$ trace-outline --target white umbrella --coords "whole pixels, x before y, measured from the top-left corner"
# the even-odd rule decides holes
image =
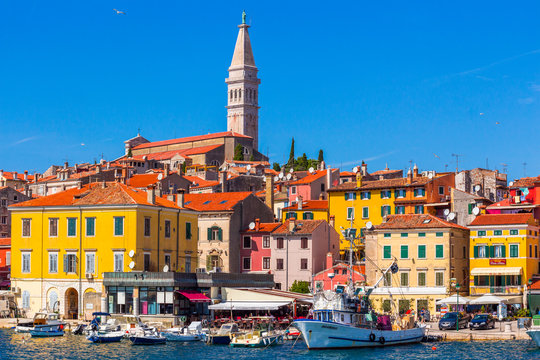
[[[450,305],[465,304],[467,304],[472,300],[464,296],[459,296],[459,300],[456,294],[453,295],[447,298],[436,301],[436,304],[439,305],[443,304]]]
[[[492,294],[485,294],[480,297],[474,299],[470,301],[470,304],[496,304],[507,303],[507,300],[496,296]]]

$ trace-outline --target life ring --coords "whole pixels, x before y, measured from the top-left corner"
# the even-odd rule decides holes
[[[181,316],[180,319],[180,321],[185,322],[187,319],[187,317],[185,316]]]
[[[386,343],[385,342],[385,338],[381,336],[380,338],[379,336],[379,342],[382,344]]]
[[[365,308],[366,306],[365,300],[362,299],[360,303],[361,307],[361,308]]]
[[[375,334],[373,333],[371,333],[369,337],[369,340],[372,342],[374,342],[376,338]]]

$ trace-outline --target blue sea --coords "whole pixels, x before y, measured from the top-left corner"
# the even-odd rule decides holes
[[[209,346],[201,342],[185,343],[169,343],[164,345],[146,346],[132,346],[129,341],[113,344],[93,344],[86,340],[84,336],[69,335],[59,338],[34,339],[22,334],[15,334],[12,330],[0,329],[0,359],[135,359],[139,360],[152,359],[214,359],[218,360],[255,359],[259,360],[290,359],[375,359],[386,360],[409,359],[466,360],[470,359],[487,360],[510,359],[514,360],[525,359],[540,359],[540,349],[530,340],[510,341],[476,342],[450,342],[430,343],[371,349],[349,350],[308,350],[303,342],[299,341],[293,346],[292,340],[282,345],[269,348],[254,349],[232,348],[228,346]]]

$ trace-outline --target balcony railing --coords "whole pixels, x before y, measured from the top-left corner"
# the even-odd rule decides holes
[[[485,294],[504,295],[518,295],[523,294],[523,286],[515,285],[510,285],[506,286],[470,286],[470,295],[481,295]]]

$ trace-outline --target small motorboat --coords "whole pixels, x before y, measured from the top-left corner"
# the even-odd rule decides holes
[[[122,331],[118,331],[103,333],[101,333],[97,331],[93,331],[88,337],[87,335],[87,340],[88,340],[94,343],[103,343],[120,342],[124,336],[124,332]]]
[[[532,325],[526,332],[536,344],[539,348],[540,346],[540,315],[534,315],[532,319]]]
[[[240,332],[236,323],[227,323],[223,324],[217,332],[203,333],[203,340],[206,344],[213,345],[226,345],[230,344],[232,335],[241,335],[242,333]]]
[[[278,345],[283,343],[283,339],[284,337],[282,333],[274,331],[272,328],[271,323],[261,323],[256,325],[252,331],[244,334],[238,335],[231,335],[232,339],[229,346],[236,347],[265,347]]]
[[[301,335],[301,332],[293,326],[290,326],[286,331],[285,329],[284,339],[287,340],[294,340],[298,339]]]
[[[59,324],[61,325],[39,325],[34,327],[34,329],[29,331],[29,332],[32,337],[51,337],[64,336],[64,328],[63,324]]]
[[[162,331],[160,334],[167,338],[168,341],[179,341],[184,342],[201,340],[202,336],[202,327],[201,322],[192,322],[189,327],[177,328],[173,328]]]
[[[90,324],[83,329],[83,333],[88,336],[92,334],[92,333],[96,331],[102,334],[119,331],[121,330],[121,326],[118,321],[114,318],[109,313],[105,312],[95,312],[91,315],[94,317]]]
[[[57,313],[45,312],[37,312],[34,316],[32,321],[23,322],[19,322],[15,328],[15,332],[22,333],[28,333],[36,327],[42,325],[56,325],[65,324],[59,319],[59,315]]]
[[[138,332],[129,336],[129,340],[131,341],[132,345],[151,345],[166,344],[167,338],[157,332],[158,331],[154,329],[149,331],[144,331]]]

